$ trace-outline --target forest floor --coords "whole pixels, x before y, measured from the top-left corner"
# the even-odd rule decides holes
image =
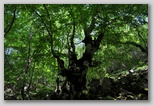
[[[117,73],[119,74],[114,74],[113,77],[108,78],[104,78],[103,82],[102,83],[98,83],[99,81],[99,79],[93,79],[93,81],[89,82],[89,83],[86,90],[83,91],[83,92],[78,99],[79,100],[148,100],[148,67],[142,66],[144,67],[139,67],[135,69],[133,69],[124,73],[125,72]],[[31,93],[27,98],[27,99],[32,100],[69,100],[69,93],[63,93],[59,95],[52,90],[47,88],[46,90],[45,88],[35,93]],[[4,98],[6,100],[22,100],[21,96],[18,96],[21,94],[18,94],[18,93],[14,95],[9,92],[5,91]]]

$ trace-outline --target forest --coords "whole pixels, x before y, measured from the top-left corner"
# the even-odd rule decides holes
[[[4,100],[148,100],[148,4],[4,4]]]

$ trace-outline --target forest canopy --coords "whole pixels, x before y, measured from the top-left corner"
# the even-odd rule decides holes
[[[73,99],[88,100],[92,99],[99,100],[139,100],[148,99],[148,4],[5,4],[4,7],[4,99],[7,100],[62,100]]]

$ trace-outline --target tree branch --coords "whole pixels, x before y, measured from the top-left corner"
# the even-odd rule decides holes
[[[126,42],[119,42],[122,44],[127,44],[132,45],[140,49],[142,52],[147,54],[148,56],[148,52],[147,49],[142,46],[143,45],[138,44],[135,42],[128,41]]]
[[[51,50],[53,55],[57,60],[58,64],[61,69],[62,70],[66,70],[66,68],[64,66],[64,62],[61,58],[60,60],[60,56],[58,56],[55,52],[53,48],[53,43],[52,32],[51,19],[49,12],[45,4],[43,5],[47,13],[47,17],[48,15],[50,25],[49,26],[49,31],[48,31],[50,38]]]
[[[15,20],[16,16],[16,8],[15,8],[13,14],[13,16],[12,20],[8,26],[4,29],[4,34],[5,32],[4,36],[6,36],[11,29]]]
[[[104,36],[104,33],[101,33],[97,36],[99,37],[95,40],[94,41],[94,47],[96,47],[98,51],[99,47],[99,46]]]
[[[147,47],[147,43],[146,42],[141,35],[139,29],[136,27],[135,27],[137,31],[138,35],[143,42],[145,47]]]
[[[72,50],[73,54],[75,54],[75,47],[74,42],[75,30],[75,25],[76,25],[74,21],[73,24],[73,32],[71,38],[71,45],[73,52]]]
[[[90,34],[94,28],[95,26],[97,14],[97,13],[97,12],[93,14],[95,15],[93,15],[91,23],[89,27],[88,28],[84,28],[85,37],[86,36],[90,36]]]
[[[28,71],[30,66],[31,60],[31,42],[33,33],[31,28],[30,30],[29,40],[28,43],[28,48],[27,46],[28,50],[27,61],[27,63],[23,71],[25,71],[26,75]]]
[[[104,33],[100,33],[97,38],[96,40],[92,40],[86,44],[85,42],[86,46],[86,49],[84,55],[83,53],[83,57],[84,59],[89,61],[90,62],[91,61],[94,54],[99,48],[101,42],[104,36]],[[85,39],[85,40],[89,40],[87,36]]]
[[[50,35],[50,31],[44,21],[42,17],[37,11],[33,9],[37,16],[38,15],[40,17],[41,21],[45,27],[49,35]]]
[[[52,26],[51,26],[51,18],[49,12],[46,6],[44,3],[43,5],[47,13],[49,19],[49,23],[50,23],[49,26],[50,27],[50,31],[52,30]],[[51,32],[50,33],[51,33]]]
[[[58,64],[61,69],[61,70],[65,69],[64,65],[64,61],[61,59],[60,58],[55,52],[53,48],[53,42],[52,33],[51,20],[50,21],[50,28],[48,28],[45,22],[40,14],[39,15],[37,11],[33,9],[35,12],[40,18],[47,31],[50,38],[49,42],[51,47],[51,52],[53,56],[57,59]],[[43,5],[47,13],[49,19],[50,19],[50,15],[48,11],[48,10],[45,5]]]

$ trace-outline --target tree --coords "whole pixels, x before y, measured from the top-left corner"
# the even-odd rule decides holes
[[[91,67],[98,67],[101,63],[101,70],[106,70],[106,74],[109,67],[110,69],[115,62],[125,66],[126,66],[128,62],[124,63],[126,61],[133,61],[129,57],[133,56],[132,52],[137,54],[141,52],[141,57],[148,56],[147,36],[148,32],[148,20],[147,5],[111,5],[107,4],[103,5],[99,4],[87,4],[73,5],[59,4],[53,5],[42,4],[38,5],[5,5],[4,14],[4,33],[5,54],[5,75],[5,82],[7,83],[11,80],[15,81],[15,83],[22,83],[19,88],[14,88],[21,90],[22,99],[30,99],[30,91],[34,85],[38,82],[42,84],[51,81],[49,75],[46,79],[42,76],[50,73],[50,74],[54,75],[53,79],[56,79],[57,76],[65,77],[65,87],[67,82],[70,88],[69,93],[69,99],[80,99],[83,90],[86,89],[87,80],[87,76],[88,72],[91,72]],[[145,62],[141,60],[134,64],[133,63],[126,67],[127,69],[136,65],[142,62]],[[10,76],[12,70],[17,70],[10,79],[6,77],[9,73]],[[36,75],[41,73],[41,72],[45,73],[42,75]],[[102,60],[98,60],[103,56],[104,57]],[[124,52],[128,52],[127,56]],[[56,81],[55,82],[51,82],[56,85]],[[113,65],[114,69],[115,71],[115,65]],[[14,60],[15,57],[18,60]],[[38,76],[39,80],[36,80]],[[115,58],[116,54],[118,56]],[[135,60],[138,58],[134,58]],[[59,86],[59,80],[58,83]]]

